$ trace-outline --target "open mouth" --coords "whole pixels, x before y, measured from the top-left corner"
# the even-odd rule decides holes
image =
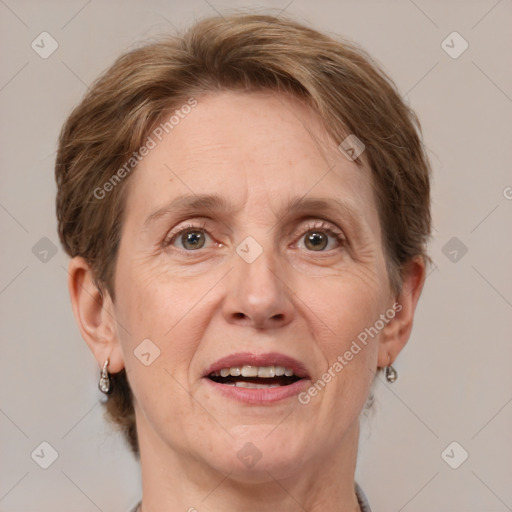
[[[245,388],[260,389],[287,386],[292,384],[301,378],[296,376],[292,369],[281,366],[269,366],[263,367],[246,365],[241,367],[224,368],[217,372],[213,372],[208,375],[208,378],[215,382],[226,385]]]

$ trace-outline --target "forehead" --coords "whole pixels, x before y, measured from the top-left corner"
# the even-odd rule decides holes
[[[337,148],[339,144],[329,137],[316,114],[297,98],[277,93],[231,92],[198,95],[196,106],[156,142],[155,146],[139,164],[130,180],[128,194],[129,212],[146,211],[150,206],[163,205],[172,198],[186,194],[221,194],[229,198],[229,202],[243,208],[252,194],[260,205],[264,202],[271,203],[279,210],[284,195],[294,197],[308,194],[342,198],[353,201],[355,207],[373,209],[374,203],[370,175],[367,168],[359,166],[345,157]]]

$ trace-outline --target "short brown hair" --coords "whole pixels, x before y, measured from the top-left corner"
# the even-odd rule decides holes
[[[282,16],[235,14],[202,19],[180,36],[166,36],[122,55],[90,88],[82,101],[72,112],[61,130],[55,170],[58,189],[56,203],[59,237],[64,248],[71,257],[79,255],[85,258],[92,268],[96,285],[102,294],[106,289],[114,301],[113,279],[123,217],[127,177],[114,184],[106,197],[98,197],[97,191],[112,178],[142,145],[162,116],[201,92],[231,90],[286,92],[298,97],[318,113],[328,133],[340,143],[351,133],[365,144],[364,158],[371,172],[381,224],[390,285],[395,292],[400,291],[402,266],[415,256],[422,256],[426,263],[431,263],[426,248],[431,229],[430,200],[430,165],[421,140],[421,127],[417,116],[403,101],[395,85],[375,61],[359,45],[340,38],[335,39]],[[112,376],[113,391],[106,402],[107,416],[124,434],[134,454],[139,455],[132,393],[124,370]],[[362,157],[354,161],[363,166]]]

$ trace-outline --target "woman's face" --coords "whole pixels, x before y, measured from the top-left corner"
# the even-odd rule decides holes
[[[271,94],[223,92],[196,97],[199,104],[151,149],[130,178],[123,229],[116,267],[114,315],[118,323],[117,337],[135,399],[138,433],[144,443],[151,443],[156,453],[181,454],[239,479],[261,477],[268,471],[277,478],[318,467],[358,433],[357,424],[378,364],[380,332],[373,334],[393,305],[382,246],[379,220],[368,170],[360,168],[337,149],[339,143],[326,136],[313,113],[295,99]],[[229,380],[236,381],[237,367],[257,365],[262,376],[282,371],[274,365],[294,368],[293,358],[304,377],[291,386],[292,379],[261,377],[261,389],[248,388],[249,378],[238,379],[241,385],[216,383],[207,376],[212,368],[233,368]],[[307,389],[321,379],[316,393]]]

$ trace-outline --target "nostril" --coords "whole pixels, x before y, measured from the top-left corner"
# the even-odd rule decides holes
[[[240,312],[239,312],[234,314],[234,317],[238,319],[241,319],[245,317],[245,314]]]

